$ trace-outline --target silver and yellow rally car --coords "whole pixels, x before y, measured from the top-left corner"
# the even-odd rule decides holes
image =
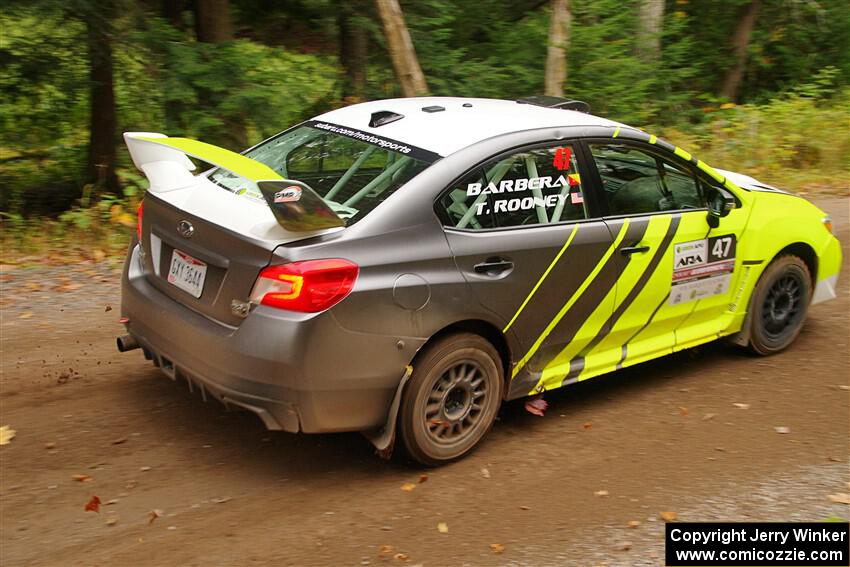
[[[764,355],[785,349],[799,333],[810,304],[834,298],[841,251],[826,214],[807,201],[740,174],[714,169],[684,151],[640,130],[588,114],[583,103],[545,96],[514,101],[455,98],[415,98],[369,102],[334,110],[285,131],[240,154],[192,140],[138,132],[124,134],[134,162],[150,181],[123,274],[122,312],[128,333],[117,340],[120,351],[138,348],[164,372],[227,404],[255,412],[269,429],[300,432],[362,431],[384,453],[398,435],[411,458],[434,465],[463,456],[479,443],[493,423],[502,401],[533,395],[724,337]],[[200,175],[187,155],[214,166]]]

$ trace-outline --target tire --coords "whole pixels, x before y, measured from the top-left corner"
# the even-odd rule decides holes
[[[766,269],[759,281],[753,295],[749,345],[750,350],[759,355],[770,355],[781,351],[789,346],[800,333],[806,316],[812,293],[811,276],[808,267],[798,256],[784,255],[774,260]]]
[[[414,363],[414,371],[403,394],[399,416],[398,430],[405,449],[411,458],[425,465],[440,465],[460,458],[475,448],[492,426],[501,404],[504,386],[503,369],[499,354],[490,342],[480,336],[469,333],[457,333],[440,338],[422,352]]]

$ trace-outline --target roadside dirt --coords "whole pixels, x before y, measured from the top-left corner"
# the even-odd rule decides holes
[[[0,424],[16,429],[16,437],[0,449],[0,564],[15,565],[663,565],[663,512],[675,512],[679,520],[820,520],[848,516],[848,507],[828,500],[828,495],[848,492],[850,401],[850,322],[848,197],[817,200],[833,217],[845,256],[839,300],[815,306],[796,345],[780,355],[758,359],[721,344],[709,345],[549,394],[550,408],[543,419],[524,412],[521,402],[508,404],[483,447],[462,461],[436,470],[376,458],[369,444],[357,434],[310,436],[266,432],[254,416],[226,411],[169,381],[137,352],[119,355],[113,341],[119,332],[119,271],[100,265],[3,271],[2,287]],[[93,495],[101,500],[99,513],[83,510]]]

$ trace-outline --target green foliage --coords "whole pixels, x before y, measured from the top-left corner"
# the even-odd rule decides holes
[[[175,27],[160,16],[161,3],[110,0],[114,16],[93,0],[9,0],[0,14],[0,170],[1,237],[49,228],[49,234],[108,234],[121,225],[112,214],[118,205],[125,215],[142,195],[147,182],[132,166],[123,147],[118,152],[123,195],[96,195],[86,188],[83,173],[87,155],[90,87],[86,20],[111,31],[115,97],[120,130],[156,131],[194,137],[238,151],[307,117],[340,104],[343,71],[339,59],[339,5],[329,0],[229,0],[237,40],[214,45],[194,41],[191,2]],[[850,166],[848,120],[850,100],[850,4],[844,0],[761,0],[740,92],[744,104],[729,108],[718,96],[719,84],[735,59],[731,40],[747,0],[668,0],[658,60],[638,56],[638,0],[573,0],[565,95],[589,102],[595,113],[635,125],[648,124],[713,164],[750,173],[780,186],[804,191],[816,186],[846,188]],[[539,0],[417,0],[404,0],[401,5],[432,94],[510,98],[542,93],[547,48],[550,3]],[[347,5],[349,22],[368,37],[366,98],[397,97],[399,91],[372,0],[353,0]],[[56,221],[26,220],[51,213]]]

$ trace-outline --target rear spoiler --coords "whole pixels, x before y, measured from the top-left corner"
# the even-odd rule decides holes
[[[189,156],[223,169],[256,183],[266,202],[280,225],[288,231],[300,232],[345,226],[345,221],[311,188],[302,182],[287,180],[265,164],[226,149],[192,139],[166,136],[160,133],[136,132],[125,132],[124,139],[134,164],[149,180],[151,193],[162,193],[195,187],[196,180],[192,172],[196,169]]]

